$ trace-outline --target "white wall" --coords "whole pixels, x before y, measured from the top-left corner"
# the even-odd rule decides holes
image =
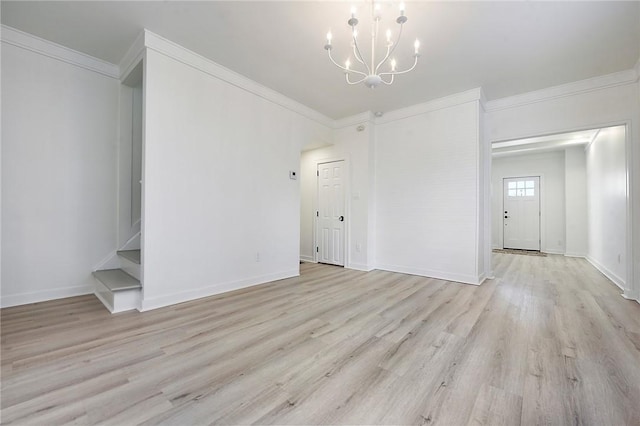
[[[540,176],[540,196],[541,217],[540,223],[541,251],[551,253],[565,253],[565,182],[564,151],[552,151],[533,154],[527,154],[503,156],[494,156],[492,166],[492,244],[494,248],[503,248],[503,178],[526,176]]]
[[[377,253],[376,264],[378,268],[476,284],[484,278],[484,265],[479,251],[484,249],[480,234],[484,232],[479,198],[481,192],[479,175],[484,172],[481,166],[481,140],[479,134],[480,107],[477,100],[436,109],[380,124],[376,128],[376,235]]]
[[[548,134],[561,133],[574,130],[600,128],[612,125],[626,123],[630,125],[631,133],[628,138],[628,146],[640,146],[640,103],[638,97],[638,74],[634,71],[630,71],[579,82],[486,103],[487,104],[490,141],[500,141]],[[629,277],[633,276],[633,282],[628,281],[623,292],[626,298],[640,299],[640,231],[640,186],[640,149],[631,150],[632,157],[626,160],[633,181],[629,182],[632,190],[633,216],[628,218],[628,225],[637,224],[633,228],[633,263],[629,262],[625,276]],[[631,250],[631,240],[626,251]]]
[[[2,170],[2,307],[94,292],[91,271],[116,248],[116,153],[118,114],[118,80],[71,63],[69,56],[78,55],[65,49],[66,62],[12,44],[11,31],[3,27],[2,64]],[[15,34],[28,42],[27,36]],[[91,61],[83,56],[80,61]]]
[[[286,277],[297,275],[299,270],[300,212],[299,180],[289,180],[289,171],[299,171],[301,149],[304,144],[328,139],[329,129],[297,113],[212,75],[206,63],[200,68],[188,65],[151,48],[146,52],[144,169],[143,174],[143,222],[144,284],[143,309],[149,309]],[[202,58],[176,46],[155,40],[178,54],[202,63]]]
[[[626,228],[626,181],[625,158],[625,126],[619,126],[601,130],[594,142],[588,148],[586,154],[587,171],[588,217],[588,260],[592,263],[620,287],[624,288],[627,258],[626,253],[626,241],[627,237]]]
[[[565,149],[565,215],[566,219],[565,232],[565,255],[582,257],[586,256],[588,244],[587,235],[588,231],[587,224],[587,187],[585,146],[578,146]]]

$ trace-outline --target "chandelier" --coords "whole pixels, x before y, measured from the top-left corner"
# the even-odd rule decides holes
[[[371,33],[371,56],[367,62],[362,54],[358,41],[358,32],[356,28],[358,24],[355,7],[351,7],[351,17],[347,22],[351,28],[352,38],[351,46],[357,63],[355,64],[358,69],[352,68],[351,60],[347,59],[344,66],[337,63],[332,56],[332,32],[327,32],[327,41],[324,47],[332,63],[344,71],[346,82],[351,85],[363,83],[369,88],[375,88],[382,83],[388,85],[392,84],[396,75],[408,73],[416,67],[419,55],[419,42],[416,38],[414,45],[413,64],[410,68],[401,71],[397,70],[397,62],[392,56],[400,40],[404,24],[407,20],[404,3],[400,3],[399,14],[395,21],[399,26],[398,34],[396,40],[392,42],[392,32],[388,28],[386,32],[386,54],[377,61],[376,48],[380,22],[382,18],[380,3],[371,3],[372,24]],[[380,72],[384,65],[387,71]],[[352,81],[351,76],[357,80]]]

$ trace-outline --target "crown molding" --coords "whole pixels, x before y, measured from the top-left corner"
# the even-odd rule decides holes
[[[482,92],[481,88],[476,88],[470,90],[416,105],[391,111],[386,113],[381,117],[375,118],[375,124],[383,124],[423,114],[450,107],[459,105],[470,102],[479,101],[482,99]]]
[[[118,80],[120,75],[118,66],[102,60],[71,49],[66,47],[2,24],[1,29],[1,42],[11,45],[54,59],[98,73]]]
[[[143,29],[138,35],[123,57],[119,64],[120,75],[119,76],[120,80],[124,80],[143,58],[145,46],[145,32]]]
[[[361,124],[365,122],[374,122],[374,116],[372,112],[368,111],[362,113],[336,120],[333,123],[332,128],[337,130],[338,129],[346,128],[354,125]]]
[[[486,102],[486,110],[490,112],[532,104],[540,102],[599,90],[633,83],[638,80],[638,70],[633,69],[569,83],[509,97],[494,100]]]
[[[328,127],[332,127],[334,121],[320,113],[281,94],[212,61],[190,50],[145,29],[144,34],[144,43],[147,48],[162,54],[207,74],[253,94],[282,107]]]

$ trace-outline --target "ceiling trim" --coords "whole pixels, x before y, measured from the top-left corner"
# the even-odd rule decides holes
[[[119,64],[120,74],[120,79],[124,80],[143,58],[144,54],[145,44],[145,32],[143,29],[138,35],[121,60]]]
[[[384,124],[411,117],[470,102],[480,101],[482,98],[482,92],[481,88],[476,88],[467,91],[440,98],[423,103],[391,111],[386,113],[381,117],[375,119],[375,124]]]
[[[366,122],[374,122],[374,117],[372,112],[369,111],[350,116],[340,119],[334,121],[332,128],[335,129],[340,129],[349,127],[353,125],[360,124]]]
[[[95,72],[111,78],[119,79],[120,75],[118,66],[52,42],[24,32],[5,25],[1,25],[1,42],[8,44],[57,60]]]
[[[144,34],[144,41],[146,47],[196,69],[255,95],[330,128],[333,126],[333,120],[318,112],[281,94],[212,61],[188,49],[145,29]]]
[[[571,96],[575,95],[613,87],[635,83],[638,79],[638,71],[633,69],[623,71],[560,85],[509,97],[494,100],[486,102],[486,108],[487,112],[497,111],[536,103],[549,100]]]

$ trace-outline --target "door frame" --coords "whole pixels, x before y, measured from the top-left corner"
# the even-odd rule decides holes
[[[344,268],[350,267],[350,252],[349,250],[351,246],[350,241],[351,201],[350,166],[348,158],[339,157],[335,158],[326,158],[315,160],[315,170],[318,170],[319,165],[339,161],[343,161],[344,169],[344,201],[345,211],[343,247],[344,259]],[[318,247],[319,223],[319,219],[317,215],[319,204],[318,176],[316,176],[315,195],[312,213],[314,222],[313,231],[313,247]],[[315,263],[318,263],[318,251],[313,249],[313,258]]]
[[[634,234],[639,233],[638,227],[633,224],[635,210],[634,205],[636,196],[640,195],[640,188],[636,188],[634,184],[634,174],[640,171],[634,169],[634,160],[635,152],[633,148],[633,136],[640,131],[633,128],[631,119],[622,119],[605,122],[597,122],[582,126],[557,128],[553,131],[533,131],[514,137],[502,139],[492,139],[488,136],[489,144],[489,176],[491,176],[491,164],[493,160],[491,153],[492,144],[497,142],[558,134],[620,126],[625,126],[625,160],[627,191],[626,196],[626,204],[627,216],[626,220],[627,236],[626,242],[627,258],[627,269],[622,297],[627,299],[635,300],[640,304],[640,266],[635,266],[635,248],[640,247],[640,238]],[[490,205],[492,193],[487,193],[484,201]],[[541,225],[542,227],[543,213],[544,209],[541,204]],[[541,189],[543,178],[541,174]],[[503,232],[502,228],[499,232]]]
[[[502,208],[501,212],[504,212],[505,209],[504,190],[505,179],[513,179],[538,178],[538,199],[539,203],[538,207],[539,211],[539,219],[538,223],[539,227],[539,251],[543,253],[543,234],[542,230],[544,229],[543,224],[543,195],[542,186],[543,178],[543,174],[539,174],[535,175],[506,176],[502,177]],[[502,249],[506,248],[505,247],[504,240],[504,214],[501,214],[502,220],[501,235]]]

